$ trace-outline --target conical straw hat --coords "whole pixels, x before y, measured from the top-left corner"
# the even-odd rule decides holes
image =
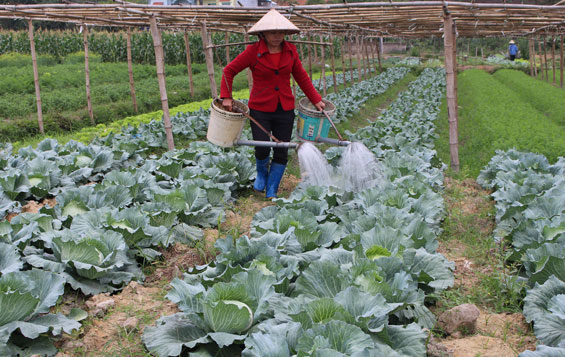
[[[272,9],[267,13],[255,24],[249,29],[248,34],[257,34],[264,31],[285,31],[289,33],[299,33],[300,31],[295,25],[277,11],[274,9]]]
[[[510,40],[509,44],[513,44],[516,43],[512,40]]]

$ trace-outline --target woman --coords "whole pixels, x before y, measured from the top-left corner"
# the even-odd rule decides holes
[[[233,106],[232,91],[232,85],[234,76],[246,68],[250,68],[253,76],[253,84],[248,105],[250,109],[250,115],[255,119],[276,138],[284,142],[290,141],[294,122],[294,114],[295,100],[290,85],[290,78],[291,74],[305,94],[318,110],[323,110],[325,106],[320,95],[316,90],[301,63],[295,46],[284,40],[286,34],[298,33],[299,29],[276,10],[272,9],[261,18],[247,33],[259,35],[259,41],[250,45],[230,63],[224,68],[221,84],[221,91],[222,105],[231,112]],[[257,174],[253,189],[259,192],[266,191],[266,198],[275,198],[288,160],[288,148],[275,148],[272,161],[270,165],[270,147],[255,147]],[[255,123],[251,122],[252,135],[254,140],[269,141],[269,136],[258,127]]]

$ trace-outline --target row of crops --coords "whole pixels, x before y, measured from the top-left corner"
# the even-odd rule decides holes
[[[83,35],[73,31],[42,31],[35,34],[36,53],[54,56],[59,60],[72,53],[84,50]],[[90,51],[101,56],[104,62],[127,62],[127,42],[125,33],[92,32],[88,37]],[[152,36],[147,28],[147,31],[134,32],[131,37],[131,43],[132,59],[134,63],[155,64],[155,55]],[[186,50],[183,32],[162,32],[162,38],[164,55],[166,64],[186,64]],[[27,30],[19,32],[0,32],[0,55],[12,52],[30,54],[30,43]],[[189,43],[191,54],[191,60],[195,63],[205,63],[205,59],[200,32],[190,32],[189,37]],[[215,49],[217,64],[226,65],[226,47],[220,47]],[[226,40],[225,33],[213,32],[211,36],[213,44],[224,44]],[[229,33],[228,38],[230,43],[244,42],[244,36],[240,34]],[[340,40],[335,38],[333,47],[335,56],[340,56]],[[229,53],[241,53],[244,49],[244,45],[230,46]],[[330,58],[330,49],[326,49],[326,58]],[[329,39],[324,39],[324,42],[329,42]]]
[[[519,266],[519,277],[527,282],[528,288],[524,303],[523,313],[528,322],[533,322],[535,335],[542,344],[535,352],[523,352],[520,357],[565,356],[565,249],[565,182],[563,178],[565,173],[565,161],[562,156],[555,164],[550,164],[545,156],[512,150],[497,153],[481,173],[477,181],[483,186],[494,190],[492,196],[496,202],[496,220],[495,239],[510,247],[507,259]]]
[[[59,314],[46,314],[63,293],[65,285],[86,295],[117,291],[132,280],[144,279],[139,263],[156,259],[159,255],[159,249],[175,242],[181,242],[191,245],[203,238],[202,227],[216,227],[222,218],[225,205],[249,187],[254,175],[250,148],[225,150],[204,142],[194,141],[187,148],[166,153],[160,157],[148,153],[166,144],[161,121],[135,127],[131,127],[118,134],[99,139],[88,146],[72,141],[62,146],[56,140],[44,140],[36,148],[26,147],[13,154],[9,145],[0,152],[0,185],[1,189],[0,214],[17,213],[28,200],[41,200],[55,196],[57,205],[45,205],[38,214],[22,213],[0,224],[0,353],[4,355],[17,354],[51,354],[55,351],[47,336],[77,329],[80,325],[70,316]],[[180,114],[172,119],[175,137],[193,140],[202,139],[206,132],[208,112],[201,110],[193,113]],[[398,73],[406,73],[406,69],[391,69],[372,80],[378,82],[380,77],[389,84],[387,77],[402,78]]]
[[[178,305],[180,313],[160,318],[156,325],[145,329],[143,339],[148,349],[158,355],[179,355],[185,347],[197,355],[292,356],[425,356],[427,335],[421,328],[435,326],[434,315],[425,307],[429,296],[453,285],[452,264],[436,252],[441,221],[444,216],[443,200],[438,191],[443,183],[443,166],[434,167],[431,162],[435,155],[433,148],[433,121],[437,116],[444,89],[444,71],[426,70],[377,121],[351,135],[351,139],[361,141],[377,155],[383,166],[383,184],[356,194],[331,187],[301,186],[287,199],[276,199],[277,205],[264,208],[254,216],[250,236],[228,237],[217,241],[216,246],[220,253],[214,262],[194,269],[171,283],[172,288],[167,297]],[[336,164],[343,149],[334,148],[327,151],[329,161]]]

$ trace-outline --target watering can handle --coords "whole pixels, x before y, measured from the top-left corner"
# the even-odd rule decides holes
[[[335,131],[340,141],[343,141],[343,139],[339,132],[337,128],[325,110],[321,110],[321,111],[325,116],[328,120]]]
[[[264,128],[261,124],[248,114],[242,111],[238,108],[235,105],[232,110],[235,112],[241,113],[242,114],[255,124],[264,132],[275,142],[280,143],[281,141],[275,137]]]

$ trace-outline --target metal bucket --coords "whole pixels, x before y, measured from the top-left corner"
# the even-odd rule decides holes
[[[308,98],[303,98],[299,100],[299,107],[297,127],[297,135],[300,140],[307,141],[316,142],[318,137],[327,138],[328,136],[331,125],[323,113],[318,111],[310,101]],[[335,105],[326,99],[322,99],[326,106],[325,105],[325,110],[329,117],[333,120],[335,116]]]
[[[212,101],[207,134],[207,140],[216,145],[224,147],[233,147],[235,142],[238,140],[245,125],[246,117],[241,113],[231,112],[224,110],[220,100],[218,99]],[[249,108],[244,103],[234,100],[233,102],[233,106],[238,108],[240,112],[249,113]]]

